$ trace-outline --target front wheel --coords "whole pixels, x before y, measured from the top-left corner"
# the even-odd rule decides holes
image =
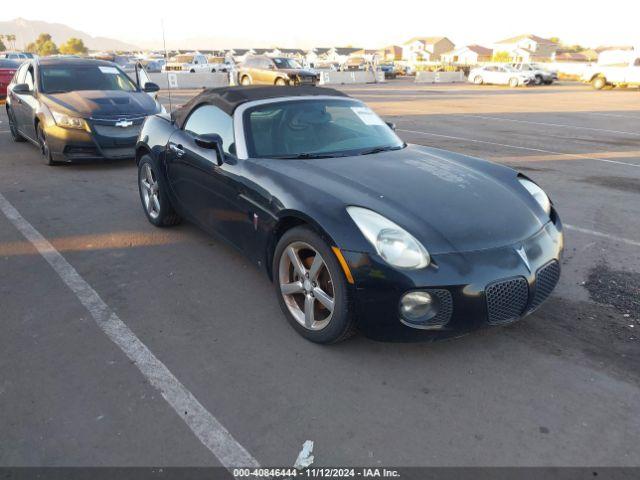
[[[275,85],[278,86],[285,86],[286,84],[286,80],[280,77],[275,80]]]
[[[276,290],[282,311],[293,328],[303,337],[313,342],[325,344],[340,342],[355,334],[355,320],[350,307],[349,292],[345,275],[333,251],[323,238],[307,227],[296,227],[286,232],[276,246],[273,263],[273,276]]]
[[[475,85],[482,85],[484,82],[482,77],[480,76],[476,76],[473,81]]]
[[[607,84],[606,79],[603,77],[597,77],[592,80],[592,87],[597,90],[600,90],[604,88]]]
[[[144,155],[140,161],[138,169],[138,183],[140,196],[145,213],[150,223],[158,227],[172,226],[180,223],[181,218],[174,210],[160,180],[160,176],[150,156]]]
[[[13,140],[16,142],[24,142],[25,140],[19,132],[17,126],[17,125],[13,111],[7,106],[7,114],[10,132]]]
[[[516,88],[519,84],[519,80],[516,78],[514,77],[510,79],[508,83],[511,88]]]
[[[243,76],[241,79],[241,85],[246,86],[251,85],[251,79],[247,76]]]
[[[41,123],[38,123],[37,128],[37,139],[41,154],[44,160],[46,165],[52,166],[58,164],[53,159],[49,144],[47,140],[46,135]]]
[[[538,75],[535,76],[535,82],[534,80],[535,85],[541,85],[543,82],[542,76]]]

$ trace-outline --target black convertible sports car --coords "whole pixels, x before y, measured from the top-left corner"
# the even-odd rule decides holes
[[[406,144],[365,104],[332,89],[307,87],[232,87],[204,91],[171,116],[157,115],[146,119],[137,146],[140,197],[148,220],[156,226],[170,226],[185,218],[231,242],[271,277],[283,311],[292,326],[308,340],[327,344],[345,339],[357,329],[374,338],[408,339],[456,335],[479,327],[510,323],[537,309],[549,295],[559,279],[563,241],[562,224],[552,202],[539,186],[514,170],[482,160],[437,149]]]

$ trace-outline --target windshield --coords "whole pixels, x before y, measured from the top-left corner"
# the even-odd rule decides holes
[[[273,58],[274,63],[275,63],[277,68],[280,69],[301,69],[302,67],[296,60],[285,58]]]
[[[117,90],[130,92],[137,91],[136,85],[131,81],[127,75],[115,66],[86,64],[84,65],[46,65],[40,67],[42,93],[58,93],[83,90]]]
[[[332,157],[363,154],[403,148],[404,144],[384,121],[361,102],[353,100],[327,99],[314,99],[312,100],[294,100],[260,105],[247,109],[244,115],[245,134],[249,156],[267,158],[299,158]]]

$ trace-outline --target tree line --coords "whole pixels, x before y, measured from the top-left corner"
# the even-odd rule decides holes
[[[26,51],[41,56],[45,56],[59,54],[69,55],[86,54],[88,49],[82,40],[74,37],[70,38],[63,44],[58,47],[53,41],[51,35],[47,33],[41,33],[34,42],[29,43],[26,47]],[[0,35],[0,51],[6,51],[8,44],[12,50],[15,50],[16,35],[11,34]]]

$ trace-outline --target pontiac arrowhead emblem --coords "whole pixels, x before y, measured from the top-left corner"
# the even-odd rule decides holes
[[[531,269],[528,257],[524,248],[524,246],[519,247],[521,248],[516,248],[515,250],[516,252],[520,257],[523,261],[529,272],[531,272]]]
[[[134,122],[123,119],[122,119],[115,123],[116,128],[117,127],[120,127],[125,128],[129,127],[133,125],[133,123]]]

